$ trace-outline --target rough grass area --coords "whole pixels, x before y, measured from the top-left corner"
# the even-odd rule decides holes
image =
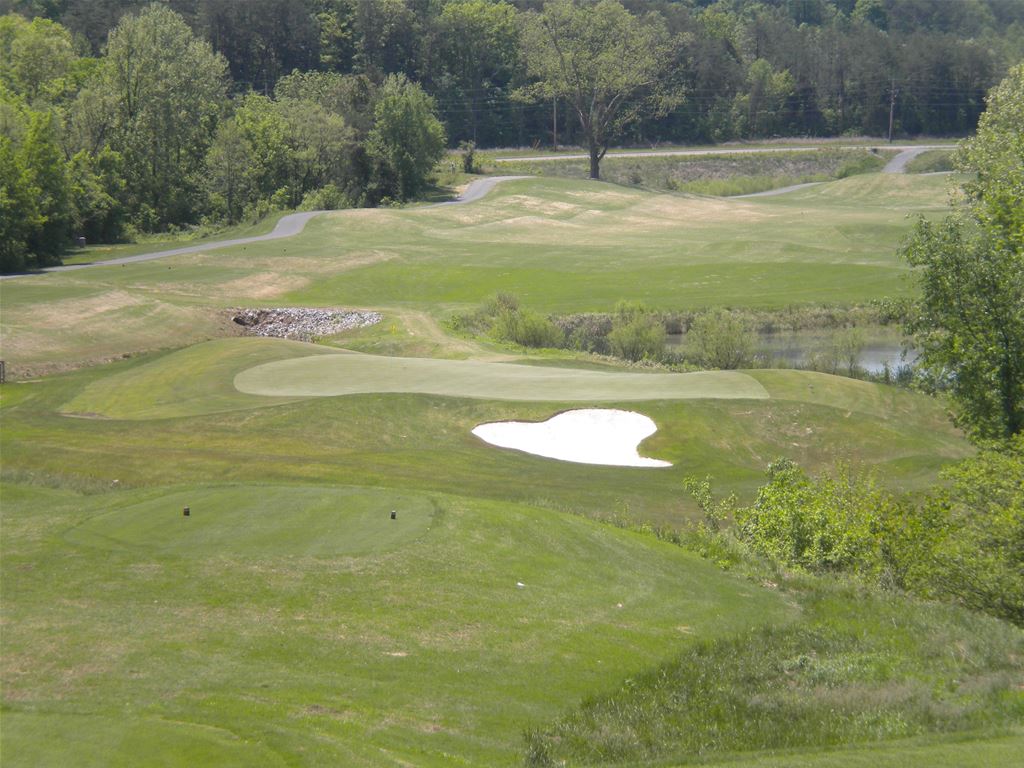
[[[815,152],[781,152],[704,156],[646,157],[617,157],[613,154],[606,157],[601,166],[602,180],[616,184],[659,190],[722,196],[746,194],[803,183],[827,181],[880,170],[888,159],[887,154],[863,149],[829,149]],[[587,160],[565,160],[556,162],[503,162],[499,168],[503,172],[581,179],[589,178],[589,165]]]
[[[591,699],[550,726],[530,733],[526,749],[528,765],[639,764],[670,759],[672,765],[702,763],[728,753],[845,745],[908,738],[932,732],[974,731],[1018,725],[1024,715],[1023,668],[1024,634],[1019,629],[951,607],[912,603],[898,598],[835,588],[821,581],[801,586],[795,595],[806,613],[798,626],[764,628],[737,637],[700,643],[672,662],[627,680],[618,691]]]
[[[656,194],[609,184],[552,179],[505,182],[482,200],[465,206],[333,212],[315,219],[295,238],[129,265],[23,278],[1,282],[0,341],[11,379],[146,350],[173,348],[233,332],[225,308],[247,306],[314,306],[442,315],[475,306],[501,291],[517,294],[525,305],[539,312],[611,311],[619,300],[641,301],[655,310],[684,311],[719,305],[770,309],[805,304],[854,304],[911,292],[907,266],[894,255],[915,214],[938,215],[945,211],[948,178],[866,174],[778,197],[731,200]],[[378,343],[389,343],[380,328]]]
[[[909,161],[905,169],[907,173],[926,173],[949,172],[954,170],[952,159],[955,150],[929,150],[918,155]]]

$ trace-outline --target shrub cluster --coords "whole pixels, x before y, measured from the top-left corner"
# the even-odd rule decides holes
[[[716,517],[732,516],[736,527],[729,533],[755,553],[782,567],[816,573],[848,574],[882,587],[900,589],[926,598],[950,601],[1024,626],[1024,439],[1019,436],[1005,446],[983,449],[979,454],[944,471],[943,484],[916,503],[878,487],[873,478],[841,466],[832,476],[813,477],[786,459],[769,466],[767,483],[759,489],[755,503],[749,507],[731,506]],[[690,489],[702,508],[708,506],[708,490],[691,484]]]

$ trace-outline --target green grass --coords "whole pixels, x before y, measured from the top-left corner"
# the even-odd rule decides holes
[[[129,549],[155,554],[192,558],[228,556],[285,557],[349,557],[391,551],[426,534],[434,517],[434,508],[426,499],[389,492],[347,488],[304,487],[191,487],[152,494],[134,504],[119,505],[113,510],[93,517],[65,534],[70,543],[100,548]],[[396,511],[396,519],[390,519],[390,511]]]
[[[333,396],[369,393],[418,393],[493,400],[534,401],[628,401],[690,399],[760,399],[767,396],[762,387],[747,375],[733,371],[713,371],[678,374],[604,372],[471,361],[459,361],[338,354],[267,363],[242,372],[235,377],[235,386],[244,393],[272,396]]]
[[[389,765],[403,761],[419,765],[515,765],[522,727],[552,717],[596,688],[604,688],[700,638],[729,634],[766,621],[787,622],[794,613],[777,595],[720,572],[669,544],[581,519],[532,508],[442,495],[404,497],[397,522],[435,507],[428,530],[405,531],[381,547],[373,540],[380,515],[351,519],[367,544],[340,556],[300,551],[315,540],[312,532],[282,535],[279,549],[238,528],[248,513],[257,522],[275,501],[330,532],[330,507],[298,509],[316,490],[260,486],[194,488],[193,518],[180,516],[185,491],[117,491],[87,496],[7,484],[4,495],[4,703],[2,739],[5,766],[154,764],[187,766],[224,760],[230,764]],[[385,513],[393,497],[386,492],[334,486],[336,497]],[[203,521],[206,514],[214,542],[170,532]],[[150,540],[146,530],[164,535],[164,542]]]
[[[1008,725],[1014,699],[994,699],[1013,667],[999,661],[1020,637],[1006,626],[948,608],[839,589],[818,600],[719,569],[629,523],[680,527],[700,515],[683,489],[684,477],[711,475],[716,489],[750,501],[767,463],[783,455],[818,473],[841,460],[874,470],[896,490],[931,485],[940,467],[973,451],[947,420],[942,401],[878,385],[793,370],[665,377],[562,352],[517,356],[486,342],[447,337],[439,320],[507,290],[538,311],[610,310],[620,298],[678,311],[722,303],[754,308],[860,301],[912,291],[892,250],[916,213],[939,215],[945,200],[945,178],[861,176],[776,198],[730,202],[561,180],[513,182],[473,206],[340,212],[313,220],[299,238],[133,265],[0,282],[2,354],[14,378],[52,374],[0,387],[0,618],[2,622],[0,741],[4,765],[509,766],[522,764],[524,730],[549,728],[593,701],[615,701],[628,684],[702,652],[731,701],[779,704],[765,719],[724,718],[721,733],[740,734],[733,747],[697,758],[743,765],[989,765],[1015,755],[1022,736]],[[487,420],[544,420],[592,394],[647,414],[660,428],[639,450],[674,463],[658,472],[557,462],[485,445],[470,430]],[[325,341],[389,359],[280,340],[232,338],[231,307],[291,304],[382,308],[385,322]],[[813,704],[841,694],[871,704],[863,718],[830,731],[801,726]],[[815,644],[789,698],[775,664],[806,641]],[[293,380],[316,384],[314,396],[280,394],[279,365]],[[692,763],[695,754],[666,742],[653,764]],[[662,381],[694,383],[692,399],[670,399],[654,388]],[[239,392],[237,376],[257,376],[272,396]],[[777,730],[781,736],[768,748],[752,737]],[[555,395],[536,388],[554,376],[562,383]],[[709,397],[728,384],[739,398]]]
[[[658,381],[663,375],[531,366],[499,365],[504,397],[521,396],[523,380],[545,379],[616,382],[611,402],[650,415],[660,430],[642,444],[643,453],[675,464],[637,482],[637,470],[568,464],[489,447],[470,433],[480,423],[510,419],[540,421],[580,403],[565,396],[546,402],[505,401],[425,394],[375,393],[296,399],[242,394],[231,387],[236,375],[261,363],[303,354],[317,347],[279,340],[229,339],[170,353],[132,359],[34,383],[5,385],[3,390],[4,470],[12,479],[79,488],[108,487],[114,480],[129,486],[270,482],[365,485],[442,492],[455,488],[468,495],[543,505],[601,517],[620,514],[676,525],[695,512],[680,488],[684,476],[712,474],[721,488],[750,496],[769,462],[784,455],[815,471],[840,460],[877,469],[892,488],[913,488],[933,481],[940,466],[970,453],[970,446],[949,424],[942,404],[922,395],[860,381],[801,371],[765,371],[668,377],[673,380],[721,380],[754,385],[752,398],[635,401],[635,386]],[[334,353],[324,358],[358,362],[379,379],[387,371],[393,387],[408,386],[394,365],[414,364],[444,372],[444,361],[409,361]],[[472,379],[483,364],[461,363]]]
[[[700,156],[607,156],[601,166],[602,179],[612,183],[657,190],[720,196],[748,194],[802,183],[827,181],[857,174],[880,171],[891,153],[872,152],[862,149],[835,149],[808,151],[724,154]],[[588,160],[567,159],[559,162],[541,161],[504,161],[498,168],[500,172],[586,180],[589,176]]]
[[[264,338],[231,338],[206,342],[158,358],[153,361],[101,379],[89,385],[60,410],[64,413],[83,417],[130,418],[168,418],[251,408],[295,401],[296,397],[265,398],[248,396],[238,391],[233,384],[234,375],[250,367],[291,358],[309,358],[328,353],[323,347],[301,342]]]
[[[231,226],[217,227],[198,227],[193,231],[185,230],[175,234],[165,233],[138,236],[131,242],[112,244],[93,244],[80,248],[75,248],[63,256],[62,263],[66,265],[85,264],[132,256],[217,241],[255,236],[271,232],[279,220],[291,211],[279,211],[271,213],[256,223],[242,223]]]
[[[229,307],[287,304],[362,307],[438,316],[475,306],[499,291],[517,293],[524,304],[539,312],[609,311],[622,299],[641,301],[655,309],[685,310],[722,305],[757,308],[826,303],[850,304],[910,293],[909,268],[894,253],[916,214],[937,215],[945,211],[947,178],[866,174],[778,197],[738,200],[654,194],[608,184],[551,179],[507,182],[482,201],[466,206],[337,212],[312,220],[300,237],[131,265],[25,278],[1,283],[0,343],[12,377],[18,378],[144,350],[174,348],[221,335],[230,324]]]
[[[954,170],[952,160],[953,148],[946,150],[932,150],[924,152],[914,158],[907,164],[906,171],[910,173],[924,173],[949,172]]]
[[[995,620],[980,618],[964,611],[813,582],[795,587],[795,597],[805,611],[801,626],[763,628],[744,636],[706,641],[669,663],[626,681],[619,690],[587,701],[545,729],[532,732],[527,743],[528,765],[673,764],[701,763],[716,754],[874,742],[915,737],[928,732],[974,731],[1016,725],[1024,719],[1024,694],[1020,689],[1024,632]]]
[[[1024,732],[1016,728],[1007,733],[970,733],[947,737],[934,737],[903,740],[850,748],[834,748],[827,751],[815,750],[783,751],[752,758],[738,757],[721,762],[716,761],[703,764],[739,768],[961,768],[1014,765],[1024,749]],[[678,765],[668,761],[665,766]]]

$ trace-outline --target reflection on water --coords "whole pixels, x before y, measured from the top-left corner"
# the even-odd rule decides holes
[[[755,354],[767,363],[782,367],[806,367],[829,350],[833,342],[834,331],[798,331],[766,333],[759,334]],[[887,365],[892,374],[905,366],[912,366],[918,357],[917,353],[911,349],[904,357],[900,336],[896,332],[883,330],[877,333],[867,333],[857,364],[860,369],[872,374],[883,374]],[[686,334],[670,334],[666,337],[669,348],[686,348]],[[846,370],[846,361],[839,361],[838,370]]]

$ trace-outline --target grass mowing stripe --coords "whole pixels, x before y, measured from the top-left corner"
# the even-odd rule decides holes
[[[785,623],[795,615],[784,599],[657,539],[537,508],[440,494],[418,497],[441,507],[428,531],[395,549],[380,548],[346,556],[296,555],[283,539],[278,553],[252,542],[228,552],[200,543],[187,557],[175,546],[94,547],[68,540],[83,522],[97,533],[124,536],[133,516],[159,514],[161,504],[179,506],[179,489],[124,490],[88,496],[17,487],[5,497],[2,571],[4,599],[4,765],[110,765],[95,757],[103,743],[141,719],[203,724],[250,746],[233,760],[259,765],[269,749],[291,765],[348,766],[394,765],[384,752],[418,766],[465,764],[515,766],[522,725],[551,719],[593,691],[607,688],[698,638],[726,635],[767,621]],[[142,730],[134,744],[137,764],[153,764],[144,757],[159,753],[168,767],[219,763],[211,748],[209,763],[191,757],[163,733]],[[84,760],[68,760],[66,743],[55,743],[47,732],[94,732],[99,743]],[[195,491],[216,493],[222,505],[247,506],[262,487],[240,485]],[[338,487],[372,502],[392,492]],[[302,506],[309,490],[294,487],[291,503]],[[10,713],[38,718],[6,727]],[[285,504],[288,488],[270,488]],[[102,721],[68,720],[77,714],[94,716]]]
[[[627,401],[694,399],[766,399],[769,395],[762,385],[748,375],[733,370],[679,374],[626,373],[511,365],[502,363],[385,357],[353,354],[338,354],[271,362],[243,371],[235,377],[235,387],[242,393],[283,397],[331,396],[370,393],[413,393],[500,400],[531,401]]]

